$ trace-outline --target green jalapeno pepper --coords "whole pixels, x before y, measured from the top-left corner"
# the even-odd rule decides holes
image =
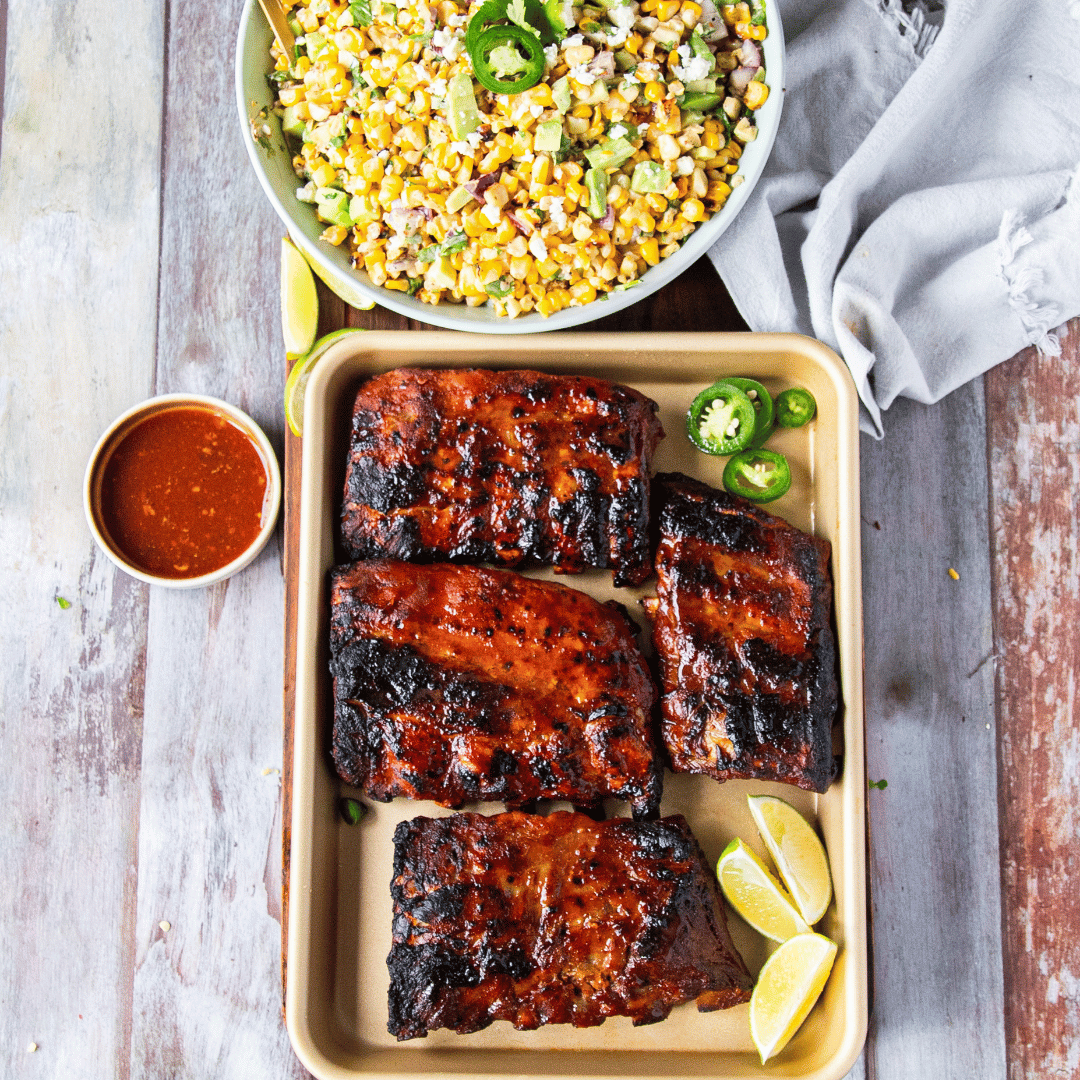
[[[736,453],[749,445],[755,429],[756,416],[753,402],[742,389],[728,381],[720,381],[696,396],[687,414],[687,431],[690,439],[700,450],[713,455],[726,455]]]
[[[786,428],[798,428],[810,421],[816,415],[816,401],[810,392],[801,388],[794,388],[782,392],[778,397],[776,403],[776,420],[779,426]]]
[[[517,94],[535,85],[542,78],[545,68],[545,59],[540,40],[533,34],[515,25],[497,25],[484,30],[476,40],[475,49],[470,52],[475,77],[483,86],[494,93]],[[525,53],[521,58],[524,68],[520,75],[505,80],[498,76],[487,58],[500,45],[508,45],[516,50],[519,57]]]
[[[748,447],[761,447],[774,429],[774,403],[766,388],[759,382],[753,379],[737,377],[729,377],[719,381],[735,386],[746,394],[754,405],[756,418],[754,432]]]
[[[765,503],[779,498],[789,490],[792,478],[789,464],[781,454],[762,448],[745,450],[730,458],[723,472],[723,484],[728,491],[756,503]]]

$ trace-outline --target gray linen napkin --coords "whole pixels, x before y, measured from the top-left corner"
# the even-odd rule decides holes
[[[1061,353],[1053,328],[1080,313],[1080,0],[879,0],[779,0],[788,47],[786,94],[780,130],[767,168],[745,207],[709,255],[747,323],[756,331],[797,331],[820,338],[841,354],[850,368],[863,403],[862,427],[881,437],[883,411],[899,395],[930,403],[1033,342],[1048,355]]]

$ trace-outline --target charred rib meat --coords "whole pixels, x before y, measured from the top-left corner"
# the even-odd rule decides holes
[[[340,776],[381,802],[396,796],[434,800],[450,807],[471,800],[502,800],[515,807],[540,798],[564,799],[581,806],[595,806],[607,796],[630,800],[637,815],[655,812],[661,795],[661,775],[651,727],[657,693],[624,611],[561,584],[530,580],[512,572],[442,564],[419,565],[376,559],[334,569],[332,576],[331,652],[335,699],[333,754]]]
[[[705,773],[718,779],[749,778],[784,781],[817,792],[826,791],[834,772],[831,730],[837,706],[834,637],[831,628],[832,586],[829,572],[830,544],[798,530],[747,501],[676,473],[658,476],[661,540],[656,555],[658,597],[644,603],[654,622],[654,643],[662,663],[662,738],[675,772]]]
[[[398,369],[372,379],[362,387],[355,402],[342,516],[342,542],[351,559],[390,557],[411,561],[489,562],[509,567],[528,563],[553,564],[561,572],[578,572],[588,567],[613,568],[617,585],[638,583],[650,575],[647,515],[649,508],[649,461],[663,433],[654,402],[634,390],[595,378],[520,371]]]
[[[597,823],[585,815],[559,812],[548,817],[514,812],[487,817],[468,813],[402,822],[395,833],[393,941],[390,955],[389,1031],[403,1041],[442,1027],[473,1033],[501,1018],[526,1031],[551,1022],[595,1027],[610,1015],[626,1015],[639,1025],[665,1019],[673,1006],[696,998],[703,1012],[748,1001],[752,982],[729,937],[714,877],[682,816],[648,822],[615,819]]]

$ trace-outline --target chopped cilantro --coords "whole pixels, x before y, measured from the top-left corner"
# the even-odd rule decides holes
[[[424,281],[423,277],[408,278],[409,286],[407,292],[409,296],[415,296],[419,290],[423,287]]]
[[[463,232],[449,234],[445,239],[439,249],[440,253],[444,255],[451,255],[464,250],[468,245],[468,238],[466,234]]]
[[[338,800],[338,809],[344,821],[350,825],[355,825],[359,823],[367,813],[367,807],[358,800],[350,798],[342,798]]]
[[[440,245],[434,244],[420,250],[416,257],[417,261],[423,263],[429,263],[434,261],[438,255]]]
[[[486,285],[485,290],[489,296],[498,299],[504,298],[513,291],[513,282],[504,275],[496,280]]]
[[[57,595],[55,598],[57,605],[63,610],[67,610],[72,606],[70,601],[64,597]]]
[[[881,779],[877,781],[871,780],[869,782],[869,788],[872,789],[884,790],[887,786],[888,783],[886,779]]]

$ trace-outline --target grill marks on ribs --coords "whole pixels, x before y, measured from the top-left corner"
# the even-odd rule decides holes
[[[663,740],[675,772],[704,773],[719,780],[746,778],[782,781],[824,793],[834,775],[831,730],[837,706],[834,637],[829,623],[832,603],[829,542],[805,534],[746,501],[679,474],[661,474],[655,479],[660,491],[660,541],[656,556],[658,596],[643,603],[654,622],[653,640],[660,658],[664,694],[661,701]]]
[[[362,387],[355,402],[342,517],[342,541],[351,559],[390,557],[411,561],[489,562],[509,566],[529,563],[552,564],[561,572],[574,573],[588,567],[613,568],[617,585],[641,583],[651,572],[648,535],[649,461],[663,433],[654,402],[634,390],[595,378],[520,371],[398,369],[372,379]]]
[[[526,579],[512,572],[442,564],[419,565],[379,559],[334,569],[332,576],[331,648],[335,703],[333,755],[340,776],[379,801],[399,796],[433,800],[452,808],[470,800],[501,800],[516,807],[540,798],[564,799],[581,806],[595,806],[608,796],[630,800],[636,816],[657,811],[663,779],[651,727],[657,693],[634,637],[634,628],[623,612],[561,584]]]
[[[682,816],[648,822],[614,819],[598,823],[584,815],[559,812],[548,817],[512,812],[492,816],[464,813],[441,819],[418,818],[399,824],[395,834],[393,943],[387,962],[390,973],[388,1030],[402,1041],[444,1026],[462,1034],[477,1031],[501,1018],[526,1031],[551,1022],[593,1027],[612,1015],[627,1015],[640,1025],[665,1019],[673,1006],[696,998],[703,1012],[750,1000],[751,979],[729,936],[714,877]]]

